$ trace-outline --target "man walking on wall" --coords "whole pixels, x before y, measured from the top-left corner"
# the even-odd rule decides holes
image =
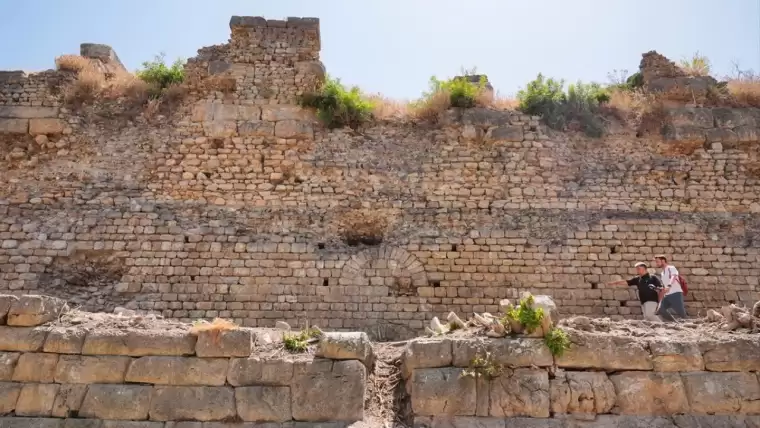
[[[681,318],[686,317],[684,301],[684,291],[681,286],[682,280],[677,269],[668,263],[666,256],[662,255],[657,255],[654,259],[657,267],[662,269],[661,276],[661,281],[664,288],[662,292],[663,296],[660,302],[660,306],[657,313],[666,321],[675,321],[674,314]]]
[[[620,285],[637,286],[639,298],[641,303],[642,311],[645,320],[652,321],[662,321],[656,314],[659,300],[658,297],[658,292],[662,289],[662,285],[659,279],[655,276],[648,273],[648,266],[644,263],[638,263],[635,265],[638,276],[632,278],[627,280],[620,280],[607,283],[609,285]]]

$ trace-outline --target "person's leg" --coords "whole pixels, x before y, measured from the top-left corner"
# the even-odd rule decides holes
[[[670,299],[672,295],[665,295],[660,303],[660,307],[657,313],[664,321],[675,321],[673,316],[669,310],[671,307],[671,299]]]
[[[684,318],[687,316],[686,314],[683,293],[674,293],[669,297],[672,297],[670,305],[671,307],[671,311],[679,318]]]
[[[652,321],[661,321],[661,319],[657,316],[656,312],[657,308],[657,302],[646,302],[642,304],[642,309],[643,315],[645,320]]]

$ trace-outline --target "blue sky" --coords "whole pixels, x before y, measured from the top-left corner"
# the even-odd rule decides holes
[[[282,0],[0,0],[0,15],[4,17],[0,32],[0,70],[19,69],[34,71],[53,67],[53,58],[64,53],[77,53],[80,42],[110,43],[130,70],[159,52],[166,52],[169,58],[194,56],[199,47],[226,42],[229,36],[228,22],[231,15],[258,15],[273,19],[289,16],[316,16],[322,20],[322,59],[329,73],[348,83],[395,98],[413,98],[425,89],[430,76],[447,77],[456,75],[461,68],[473,68],[488,75],[495,88],[504,95],[512,94],[539,72],[563,79],[606,82],[608,73],[615,69],[637,70],[641,53],[654,49],[676,61],[697,51],[709,56],[718,75],[729,73],[732,61],[738,61],[742,67],[760,71],[760,0],[516,0]]]

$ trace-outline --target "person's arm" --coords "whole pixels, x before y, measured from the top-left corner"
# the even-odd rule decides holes
[[[608,282],[607,281],[606,285],[613,286],[620,286],[625,285],[632,286],[637,284],[637,278],[635,277],[627,280],[620,280]]]
[[[663,288],[665,293],[669,292],[670,288],[678,274],[677,270],[672,266],[668,266],[665,268],[664,283],[661,284]]]

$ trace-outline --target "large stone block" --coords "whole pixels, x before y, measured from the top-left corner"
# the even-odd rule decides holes
[[[447,417],[415,416],[413,426],[415,428],[506,428],[506,420],[502,418],[472,417]],[[509,419],[509,428],[564,428],[561,421],[557,421],[541,419],[523,418],[514,418],[519,420]],[[534,420],[536,423],[531,424]]]
[[[713,128],[714,124],[713,109],[704,108],[684,107],[682,108],[668,109],[667,111],[671,124],[677,127],[695,127],[705,129]]]
[[[14,411],[20,393],[23,385],[19,383],[0,382],[0,415],[9,413]]]
[[[61,313],[67,309],[66,301],[51,296],[29,295],[24,295],[12,303],[11,307],[8,313],[7,324],[13,326],[38,326],[57,319]]]
[[[29,119],[10,119],[0,118],[0,134],[27,134],[29,129]]]
[[[550,414],[550,385],[547,370],[520,368],[513,371],[508,371],[501,375],[490,380],[490,399],[489,416],[506,417],[524,416],[538,418],[548,418]]]
[[[294,363],[290,361],[278,359],[268,360],[257,357],[249,358],[234,358],[230,360],[229,369],[227,376],[228,382],[234,386],[263,385],[280,385],[285,386],[290,385],[294,371]]]
[[[88,385],[84,384],[61,384],[52,407],[52,416],[64,418],[76,416],[80,410]]]
[[[652,358],[653,366],[655,371],[670,372],[679,372],[700,371],[704,370],[704,362],[701,351],[697,343],[689,342],[680,342],[669,340],[658,340],[650,342],[650,349],[652,353]]]
[[[731,341],[709,342],[701,344],[704,352],[703,356],[706,370],[711,371],[725,372],[734,371],[760,371],[760,341],[748,339],[735,339]]]
[[[614,371],[627,370],[652,370],[653,366],[651,356],[645,344],[632,338],[586,334],[572,332],[571,337],[572,345],[564,354],[556,359],[557,365],[562,368],[575,369],[598,369]]]
[[[403,356],[404,375],[408,379],[416,368],[433,368],[446,367],[452,365],[453,358],[452,353],[452,341],[446,338],[433,338],[431,339],[424,338],[413,340],[407,343]]]
[[[273,122],[257,121],[247,120],[239,123],[238,128],[238,134],[242,137],[268,137],[273,136],[275,127]]]
[[[195,350],[196,356],[205,358],[212,357],[246,357],[250,356],[253,345],[253,334],[252,330],[244,328],[239,328],[233,330],[211,331],[202,331],[198,334],[197,343]]]
[[[506,125],[497,127],[489,129],[486,135],[486,139],[490,141],[522,142],[524,138],[523,126],[519,125]]]
[[[78,415],[80,417],[101,419],[124,420],[147,420],[151,397],[152,387],[137,385],[117,385],[93,384],[88,387]]]
[[[233,137],[237,135],[237,123],[234,121],[212,121],[208,122],[203,122],[203,128],[206,136],[214,138],[222,138]]]
[[[741,126],[754,126],[758,125],[751,110],[734,108],[712,108],[712,114],[714,118],[715,126],[722,128],[733,128]]]
[[[760,415],[756,416],[740,415],[700,415],[689,414],[685,415],[675,415],[671,417],[677,428],[760,428]]]
[[[48,353],[71,354],[80,354],[83,346],[86,334],[85,330],[78,328],[70,328],[52,327],[49,331],[43,347],[43,351]]]
[[[69,355],[61,355],[55,371],[55,382],[60,383],[85,384],[100,383],[100,384],[115,383],[123,383],[125,379],[125,374],[132,358],[120,356],[91,356]]]
[[[465,375],[463,369],[447,367],[443,368],[415,369],[412,374],[410,391],[413,413],[419,415],[434,416],[438,415],[459,416],[474,416],[476,411],[476,380],[474,376]]]
[[[42,417],[51,415],[52,407],[60,386],[56,384],[25,384],[20,392],[15,411],[16,415],[21,416],[35,416]]]
[[[182,420],[213,421],[219,421],[234,418],[236,414],[236,406],[233,388],[229,387],[201,387],[179,386],[167,386],[165,387],[155,387],[150,402],[150,419],[159,421]]]
[[[58,362],[58,354],[32,353],[25,353],[20,356],[13,375],[13,381],[20,382],[27,382],[48,383],[53,382],[55,372],[55,368]]]
[[[610,377],[617,393],[617,407],[613,409],[614,413],[634,415],[667,415],[689,412],[689,404],[680,375],[676,373],[646,372],[624,372]]]
[[[76,419],[70,418],[63,421],[63,428],[103,428],[104,423],[105,421],[94,419]],[[132,426],[128,425],[132,422],[130,421],[114,421],[124,423],[124,425],[118,427],[120,428],[127,428]]]
[[[7,316],[9,311],[11,307],[18,299],[18,297],[11,295],[0,295],[0,325],[5,325],[7,322]]]
[[[681,377],[691,406],[692,413],[701,414],[755,414],[760,413],[760,385],[754,373],[727,372],[723,373],[705,372],[692,372],[690,373],[682,373]]]
[[[4,381],[8,381],[12,380],[14,370],[19,359],[21,354],[12,352],[0,352],[0,382]]]
[[[548,367],[554,365],[554,359],[551,352],[542,339],[510,338],[502,339],[458,339],[452,340],[453,364],[458,367],[470,367],[475,356],[485,357],[488,353],[493,363],[515,368],[520,367]]]
[[[47,333],[47,328],[17,327],[12,327],[0,326],[0,351],[41,352]]]
[[[61,428],[64,422],[62,419],[46,418],[9,417],[0,417],[0,428]]]
[[[261,120],[265,121],[276,122],[284,120],[298,120],[307,121],[314,120],[314,115],[309,111],[298,106],[290,105],[266,105],[262,106],[261,115]]]
[[[88,332],[83,345],[82,354],[91,355],[110,355],[149,356],[153,355],[164,356],[174,356],[193,355],[195,351],[196,337],[187,331],[177,330],[102,330]]]
[[[164,423],[160,422],[142,421],[109,421],[107,420],[103,422],[102,428],[164,428]]]
[[[241,419],[245,421],[268,422],[284,422],[292,419],[291,412],[291,396],[289,387],[271,386],[256,386],[254,387],[245,387],[235,388],[235,395],[237,408],[237,412]]]
[[[63,133],[67,123],[57,118],[49,118],[47,119],[30,119],[29,124],[29,133],[32,135],[57,135]]]
[[[137,383],[146,383],[170,385],[198,385],[221,386],[225,384],[229,360],[217,358],[172,357],[150,356],[136,359],[129,367],[126,374],[126,382]]]
[[[364,398],[366,375],[366,369],[363,364],[358,361],[347,361],[316,360],[295,364],[293,380],[291,387],[292,401],[292,414],[294,419],[301,421],[357,421],[363,419],[364,411]],[[325,396],[325,391],[330,391],[329,395]]]
[[[604,372],[560,372],[550,381],[550,399],[552,412],[556,414],[563,414],[567,413],[575,415],[578,419],[593,419],[596,414],[608,413],[615,404],[616,398],[615,387]]]
[[[575,424],[571,421],[567,421],[567,425],[562,428],[641,428],[697,428],[692,426],[676,427],[670,418],[666,417],[649,416],[613,415],[598,415],[594,421],[585,422],[581,424]]]
[[[0,106],[0,117],[7,118],[32,119],[33,118],[54,118],[58,116],[59,110],[57,107],[43,107],[21,106]]]
[[[316,356],[336,360],[359,360],[369,368],[374,364],[374,354],[370,340],[366,333],[362,332],[328,332],[323,335],[319,342],[318,348],[316,352]]]
[[[295,120],[282,120],[275,123],[275,136],[280,138],[293,139],[313,139],[314,135],[313,128],[310,122]]]

